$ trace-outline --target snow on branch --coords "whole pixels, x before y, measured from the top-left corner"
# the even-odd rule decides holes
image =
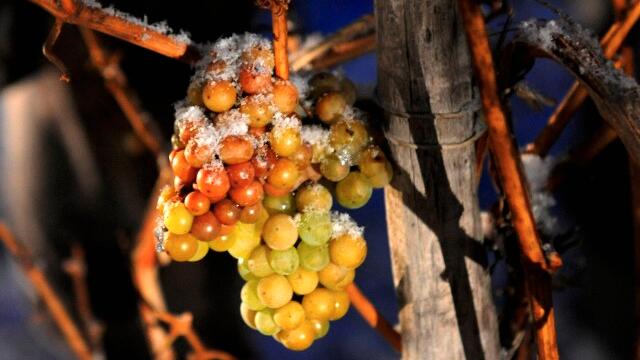
[[[591,97],[594,101],[601,115],[618,134],[626,147],[629,154],[636,163],[640,164],[640,88],[634,79],[627,76],[614,67],[613,63],[605,57],[595,37],[588,31],[564,18],[546,22],[534,20],[530,20],[521,24],[519,33],[514,39],[511,50],[513,58],[522,58],[513,55],[517,53],[535,57],[549,57],[565,67],[586,87]],[[515,63],[510,66],[519,66]]]

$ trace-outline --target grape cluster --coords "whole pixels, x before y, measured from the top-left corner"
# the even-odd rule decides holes
[[[210,250],[228,253],[238,259],[238,272],[246,282],[241,291],[240,312],[246,324],[264,334],[272,336],[288,349],[303,350],[327,333],[330,321],[343,317],[350,306],[349,297],[343,289],[354,280],[355,270],[365,259],[367,248],[362,229],[347,215],[332,210],[334,196],[339,204],[347,208],[360,208],[369,201],[373,188],[383,187],[391,180],[392,170],[382,151],[372,143],[362,114],[353,107],[356,96],[354,85],[347,79],[328,73],[286,81],[273,77],[274,61],[270,42],[255,35],[248,34],[219,40],[209,48],[209,54],[198,64],[184,101],[176,105],[176,116],[170,161],[175,178],[174,186],[163,189],[157,202],[163,215],[157,231],[159,251],[166,251],[174,261],[200,261]]]

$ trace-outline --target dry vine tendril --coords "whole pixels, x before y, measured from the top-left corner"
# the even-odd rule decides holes
[[[372,143],[362,113],[352,107],[356,98],[355,87],[349,80],[329,73],[321,73],[307,78],[295,77],[290,81],[274,78],[274,58],[270,42],[256,35],[248,34],[218,40],[208,51],[208,55],[198,63],[185,100],[176,106],[175,132],[172,138],[173,149],[169,158],[175,177],[174,186],[165,188],[158,198],[158,209],[164,213],[157,230],[158,251],[166,251],[174,261],[200,261],[210,250],[228,253],[238,259],[238,271],[246,282],[241,292],[241,315],[247,325],[275,339],[291,350],[303,350],[327,333],[330,321],[344,317],[350,304],[345,287],[353,282],[355,270],[364,260],[368,249],[362,230],[348,215],[333,211],[333,189],[338,204],[351,209],[365,206],[374,190],[388,184],[392,176],[391,166],[382,151]]]

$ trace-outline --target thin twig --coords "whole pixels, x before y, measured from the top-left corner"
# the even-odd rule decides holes
[[[160,32],[150,27],[131,22],[123,17],[112,14],[100,8],[91,7],[80,1],[67,0],[63,2],[55,0],[29,0],[33,3],[41,7],[55,17],[59,21],[86,27],[126,41],[168,57],[191,63],[196,62],[201,56],[196,44],[185,41],[178,37]]]
[[[545,157],[553,145],[558,139],[574,113],[581,105],[588,96],[587,90],[576,80],[559,105],[550,117],[546,125],[536,138],[533,143],[527,145],[526,152]],[[601,40],[605,57],[612,58],[617,52],[633,26],[637,22],[640,17],[640,2],[636,2],[629,10],[625,18],[617,21],[613,24]]]
[[[352,283],[346,287],[345,291],[349,294],[350,301],[365,321],[390,343],[393,348],[400,352],[402,351],[402,342],[401,335],[389,324],[387,320],[383,318],[376,308],[354,283]]]
[[[105,50],[98,37],[93,31],[83,27],[78,27],[81,33],[88,50],[91,61],[93,65],[104,79],[105,85],[116,101],[131,125],[136,135],[153,155],[159,159],[159,164],[166,164],[166,158],[165,154],[162,150],[163,141],[159,130],[155,124],[141,107],[137,94],[128,86],[126,77],[119,65],[119,58],[110,54]]]
[[[56,18],[53,26],[42,48],[43,55],[53,64],[56,66],[61,73],[60,80],[67,82],[71,81],[70,80],[69,72],[63,62],[53,53],[53,48],[60,34],[62,27],[64,23],[60,18]]]
[[[10,229],[4,223],[0,222],[0,239],[11,255],[16,259],[35,290],[45,304],[54,321],[62,332],[68,344],[79,359],[86,360],[92,359],[90,348],[82,336],[80,331],[69,315],[62,302],[46,278],[42,270],[34,264],[30,251],[17,241]]]
[[[367,36],[342,43],[338,44],[322,56],[316,59],[311,63],[311,67],[316,70],[324,69],[332,67],[358,57],[362,55],[375,50],[376,46],[376,34],[372,34]]]
[[[506,198],[513,215],[513,223],[519,239],[524,260],[525,276],[527,290],[531,297],[531,310],[536,328],[536,336],[538,348],[538,357],[543,360],[553,360],[558,358],[554,313],[551,301],[551,281],[549,273],[541,270],[552,270],[552,263],[547,261],[542,251],[540,238],[537,232],[529,201],[527,185],[522,172],[522,164],[499,99],[496,79],[491,51],[481,10],[479,4],[466,0],[458,0],[458,6],[460,10],[472,57],[473,65],[480,90],[485,119],[488,125],[490,149],[494,155],[498,172],[505,192]]]

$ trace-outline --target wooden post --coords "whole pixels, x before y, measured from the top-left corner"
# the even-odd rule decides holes
[[[386,115],[385,130],[396,166],[395,180],[384,192],[395,285],[399,297],[404,359],[499,359],[498,327],[490,289],[490,277],[486,268],[486,256],[483,248],[476,192],[475,157],[474,139],[483,131],[478,116],[480,104],[472,83],[472,72],[467,45],[454,0],[377,0],[375,7],[377,23],[378,65],[378,97]]]

